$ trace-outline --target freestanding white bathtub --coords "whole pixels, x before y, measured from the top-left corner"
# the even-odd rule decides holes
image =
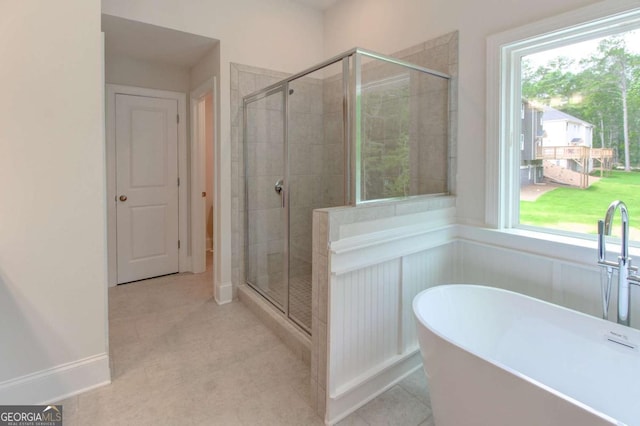
[[[436,426],[530,426],[640,425],[640,331],[513,292],[484,286],[458,284],[439,286],[423,291],[414,298],[413,307],[418,327],[418,337],[429,385]]]

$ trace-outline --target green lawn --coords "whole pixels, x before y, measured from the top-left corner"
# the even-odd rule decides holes
[[[613,201],[618,199],[624,201],[629,210],[630,222],[632,238],[640,233],[640,172],[621,172],[617,171],[593,184],[587,189],[582,189],[570,187],[562,187],[543,194],[534,202],[520,201],[520,223],[542,227],[597,234],[597,219],[603,219],[608,205]],[[616,213],[616,223],[619,223],[619,213]],[[617,225],[613,233],[618,235]]]

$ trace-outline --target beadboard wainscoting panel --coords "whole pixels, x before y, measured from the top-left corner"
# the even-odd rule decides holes
[[[401,312],[402,352],[407,353],[417,349],[418,345],[412,302],[416,295],[426,289],[443,284],[449,284],[455,282],[455,242],[403,257],[402,262],[402,283]]]
[[[517,251],[511,249],[469,241],[465,241],[460,246],[460,263],[463,274],[462,283],[478,284],[501,288],[517,292],[549,302],[553,301],[553,284],[554,265],[553,260],[549,257]]]
[[[377,233],[378,239],[372,238],[366,241],[346,239],[337,244],[331,243],[330,255],[328,344],[329,344],[326,420],[328,424],[333,424],[389,388],[421,366],[412,306],[413,299],[420,291],[436,285],[454,282],[458,275],[455,269],[458,249],[450,226],[427,230],[417,226],[412,230],[397,230],[393,238],[385,233]],[[414,250],[397,250],[403,241]]]
[[[331,321],[330,325],[331,345],[330,352],[332,381],[329,389],[332,396],[340,394],[354,385],[354,381],[358,382],[367,377],[384,362],[400,353],[400,297],[401,263],[400,258],[365,268],[336,277],[331,287],[330,298]]]
[[[553,303],[585,313],[597,316],[602,316],[602,310],[600,280],[600,268],[595,265],[588,267],[582,265],[570,264],[565,262],[555,261],[554,265],[555,269],[553,284]],[[611,299],[610,308],[610,318],[616,319],[617,303],[615,295],[617,294],[617,274],[614,274],[612,281]]]

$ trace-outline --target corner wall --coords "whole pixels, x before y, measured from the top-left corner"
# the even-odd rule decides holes
[[[69,395],[110,381],[107,341],[107,320],[105,167],[103,130],[104,114],[102,43],[100,29],[100,2],[96,0],[69,0],[64,2],[10,1],[0,3],[0,90],[3,100],[0,105],[0,209],[0,360],[0,404],[32,404],[55,401]]]

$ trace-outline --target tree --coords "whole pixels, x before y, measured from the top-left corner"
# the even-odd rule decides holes
[[[588,72],[592,72],[594,86],[601,92],[617,92],[621,107],[622,119],[622,134],[624,143],[625,171],[630,171],[629,120],[629,92],[632,85],[632,79],[639,62],[636,56],[630,54],[622,37],[618,36],[612,36],[601,41],[598,46],[597,55],[583,62],[588,66]]]
[[[564,57],[558,57],[551,60],[545,65],[534,70],[531,66],[530,62],[524,59],[522,69],[522,96],[527,99],[534,99],[541,103],[555,107],[568,102],[568,100],[578,89],[578,85],[579,81],[577,76],[568,70],[574,64],[571,59]]]
[[[611,147],[624,154],[625,170],[630,170],[631,164],[638,164],[640,160],[640,117],[636,112],[640,111],[640,57],[629,51],[622,36],[614,36],[601,40],[594,55],[577,63],[567,58],[559,56],[534,69],[525,58],[522,65],[522,89],[523,97],[561,110],[569,114],[595,125],[593,137],[594,146]],[[631,140],[637,140],[638,144],[631,145]]]

